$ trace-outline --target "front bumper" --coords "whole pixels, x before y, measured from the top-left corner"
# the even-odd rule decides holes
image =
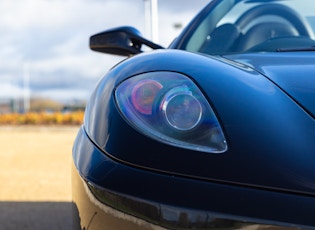
[[[315,225],[315,198],[297,195],[230,185],[190,179],[173,175],[153,172],[124,164],[97,148],[89,138],[82,127],[79,132],[73,150],[73,200],[78,210],[78,214],[76,221],[80,221],[81,228],[91,229],[142,229],[244,229],[252,225],[258,228],[268,226],[278,230],[277,226],[297,228],[304,228],[313,229]]]

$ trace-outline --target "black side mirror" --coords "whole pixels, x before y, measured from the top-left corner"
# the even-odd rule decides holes
[[[142,52],[141,48],[143,44],[144,45],[153,49],[163,49],[163,47],[143,38],[138,30],[132,27],[121,27],[109,30],[97,34],[90,37],[90,49],[94,51],[111,54],[119,55],[124,56],[128,56],[140,53]]]

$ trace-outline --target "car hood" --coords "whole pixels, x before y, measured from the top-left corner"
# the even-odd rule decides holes
[[[287,53],[267,53],[245,54],[224,56],[228,59],[244,64],[256,70],[268,78],[276,84],[311,115],[315,117],[315,52],[295,52]]]

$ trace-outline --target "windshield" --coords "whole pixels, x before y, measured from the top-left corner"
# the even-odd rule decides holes
[[[258,52],[272,52],[294,50],[314,50],[315,44],[314,36],[315,26],[315,4],[314,0],[271,0],[267,1],[257,0],[231,0],[215,1],[207,8],[207,12],[203,17],[199,18],[199,21],[182,44],[182,48],[189,51],[217,55],[237,53]]]

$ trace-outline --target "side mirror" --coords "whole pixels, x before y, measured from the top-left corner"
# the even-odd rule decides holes
[[[114,29],[108,30],[94,35],[90,37],[90,49],[94,51],[111,54],[123,56],[128,56],[140,53],[142,52],[141,47],[144,45],[153,49],[163,49],[163,47],[143,38],[138,30],[132,27],[119,27]]]

